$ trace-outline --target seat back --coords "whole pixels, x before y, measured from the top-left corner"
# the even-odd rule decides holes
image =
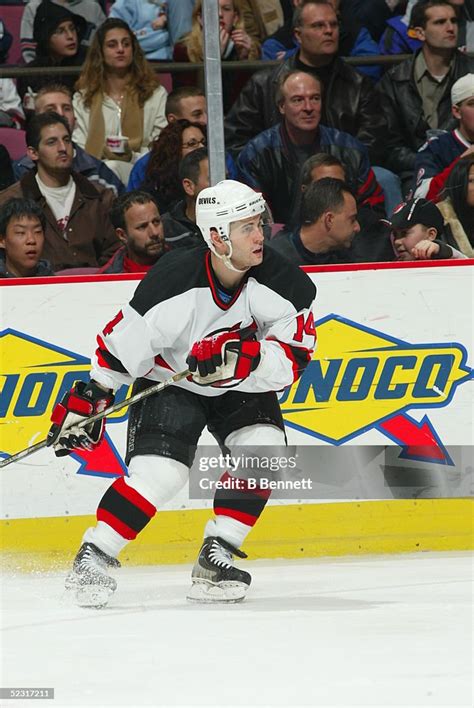
[[[55,275],[66,275],[64,276],[71,275],[93,275],[98,273],[100,269],[97,267],[79,267],[77,268],[73,268],[65,269],[58,271],[56,271]]]
[[[14,128],[10,128],[0,127],[0,144],[3,144],[7,149],[12,160],[17,160],[25,155],[26,149],[25,130],[18,130]]]
[[[173,88],[173,81],[172,74],[170,73],[159,73],[158,75],[161,85],[166,89],[167,93],[171,92]]]
[[[271,228],[271,237],[275,236],[283,227],[285,225],[281,223],[272,223]]]
[[[9,31],[13,38],[12,44],[9,51],[7,62],[8,65],[17,64],[21,63],[21,56],[20,33],[21,21],[25,5],[2,5],[0,1],[0,17],[3,21],[6,29]]]

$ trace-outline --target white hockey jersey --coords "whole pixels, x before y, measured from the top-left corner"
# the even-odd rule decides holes
[[[90,376],[102,385],[115,390],[141,376],[154,381],[164,381],[187,368],[186,359],[194,342],[222,331],[245,330],[261,342],[261,361],[247,379],[232,383],[233,390],[257,393],[281,390],[300,377],[315,347],[315,333],[312,307],[316,294],[316,289],[310,278],[296,266],[271,249],[265,249],[262,264],[248,270],[235,293],[227,293],[215,277],[211,264],[211,253],[204,245],[185,251],[178,249],[163,256],[140,283],[131,301],[106,326],[97,339],[98,344]],[[176,384],[201,395],[216,396],[224,394],[228,388],[200,386],[187,378]]]

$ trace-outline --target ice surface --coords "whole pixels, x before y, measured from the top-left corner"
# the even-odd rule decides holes
[[[259,561],[240,564],[252,573],[254,581],[244,604],[216,607],[189,605],[184,599],[189,580],[190,566],[126,567],[117,572],[119,587],[106,610],[81,609],[69,604],[62,590],[64,573],[32,575],[8,573],[2,577],[2,687],[55,687],[55,701],[4,701],[1,705],[59,708],[63,706],[333,706],[473,706],[473,679],[472,556],[455,552],[295,561]]]

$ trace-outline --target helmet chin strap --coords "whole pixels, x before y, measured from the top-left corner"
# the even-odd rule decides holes
[[[243,273],[247,272],[248,268],[240,269],[237,268],[233,265],[231,260],[233,251],[231,242],[229,237],[229,239],[225,239],[224,243],[226,243],[229,249],[228,254],[223,255],[215,253],[223,262],[226,267],[231,271],[239,273]]]

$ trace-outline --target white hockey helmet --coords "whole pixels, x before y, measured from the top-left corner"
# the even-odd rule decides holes
[[[236,270],[231,264],[232,250],[230,235],[230,223],[261,214],[267,223],[271,223],[271,215],[262,194],[243,184],[234,180],[223,180],[214,186],[204,189],[199,193],[196,204],[196,224],[200,229],[207,244],[211,251],[220,257],[229,268]],[[229,253],[224,256],[217,254],[211,238],[211,229],[215,229],[223,241],[228,245]]]

